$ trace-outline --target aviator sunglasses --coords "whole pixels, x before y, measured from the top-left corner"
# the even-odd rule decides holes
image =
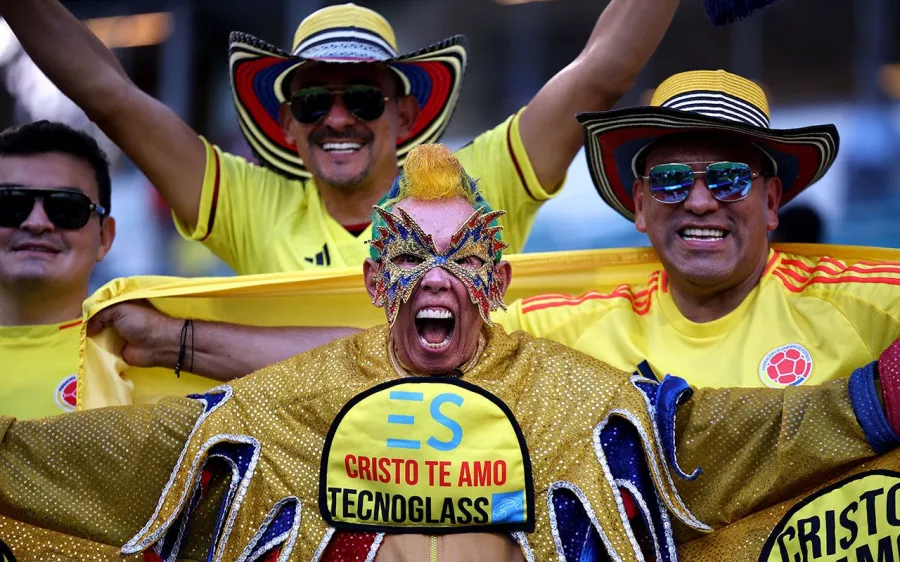
[[[363,121],[373,121],[381,117],[385,109],[385,102],[389,99],[379,88],[369,85],[350,85],[343,88],[311,87],[302,89],[294,93],[291,97],[290,106],[293,117],[299,122],[305,124],[313,124],[327,115],[332,107],[336,96],[341,95],[344,107],[356,118]]]
[[[707,187],[715,199],[722,202],[734,202],[742,200],[749,194],[753,182],[760,174],[752,171],[748,164],[737,162],[715,162],[708,165],[704,171],[694,171],[689,164],[679,163],[661,164],[651,168],[646,176],[639,176],[643,180],[648,181],[651,195],[657,201],[669,204],[676,204],[685,201],[697,175],[704,175]]]
[[[0,227],[15,228],[21,226],[31,213],[37,199],[41,199],[44,211],[51,222],[58,228],[69,230],[76,230],[85,226],[93,213],[97,213],[101,218],[108,216],[109,212],[105,207],[92,202],[88,196],[78,191],[33,189],[17,187],[13,188],[0,188]]]

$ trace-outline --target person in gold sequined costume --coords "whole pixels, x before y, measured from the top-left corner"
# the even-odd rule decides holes
[[[377,213],[375,236],[365,268],[366,285],[375,305],[386,308],[388,323],[288,359],[201,396],[165,399],[157,405],[100,409],[32,422],[0,417],[0,514],[21,523],[5,525],[2,538],[19,560],[100,559],[79,541],[121,546],[124,555],[143,553],[144,560],[510,560],[677,560],[676,541],[712,530],[706,521],[734,520],[788,498],[811,483],[893,447],[899,441],[887,422],[873,372],[861,370],[850,378],[811,388],[692,390],[680,378],[666,377],[662,382],[620,371],[560,344],[492,326],[488,312],[501,306],[511,273],[492,211],[446,146],[425,144],[410,153],[406,169]],[[421,414],[376,416],[378,404],[422,401],[432,388],[444,389]],[[398,484],[382,507],[392,514],[373,523],[370,507],[394,481]],[[429,420],[441,425],[428,440],[415,440],[414,425]],[[360,493],[330,486],[335,473],[359,480]],[[41,534],[48,529],[74,538],[56,551]],[[498,492],[468,503],[462,483]],[[476,468],[475,485],[454,453],[465,450]],[[386,441],[368,438],[384,426],[396,430]],[[516,477],[527,485],[511,491],[501,486]],[[506,459],[481,472],[489,457]],[[440,459],[417,464],[418,454]],[[702,552],[687,559],[714,559]],[[391,457],[377,456],[391,446]]]

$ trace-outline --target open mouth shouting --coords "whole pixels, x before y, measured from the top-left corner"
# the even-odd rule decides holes
[[[447,348],[450,344],[456,323],[455,315],[448,308],[432,306],[421,309],[417,312],[415,318],[415,324],[419,339],[426,349],[436,351],[441,351]]]

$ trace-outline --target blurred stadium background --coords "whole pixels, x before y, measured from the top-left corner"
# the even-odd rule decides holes
[[[683,0],[672,27],[634,89],[619,103],[623,106],[644,103],[655,86],[668,75],[682,70],[723,68],[758,81],[769,94],[775,129],[829,122],[837,124],[842,137],[839,158],[827,177],[789,206],[811,208],[822,222],[822,242],[900,247],[900,0],[782,0],[754,17],[727,28],[711,28],[699,0]],[[308,13],[335,2],[316,0],[154,0],[68,1],[63,3],[113,49],[138,85],[177,111],[200,133],[230,151],[251,157],[237,125],[228,83],[227,42],[230,30],[245,31],[287,48],[298,23]],[[470,40],[470,64],[460,103],[443,141],[455,148],[498,123],[528,100],[542,84],[578,54],[607,1],[587,0],[357,0],[383,14],[394,26],[402,51],[415,49],[457,32]],[[111,254],[95,272],[94,286],[116,277],[137,274],[228,275],[230,270],[198,245],[184,243],[176,236],[165,206],[145,178],[111,144],[106,144],[113,161],[113,212],[118,222],[118,235]],[[595,193],[581,155],[571,167],[564,192],[541,210],[526,251],[536,251],[646,245],[632,225],[605,207]],[[7,27],[0,24],[0,126],[44,118],[62,120],[86,129],[92,125],[30,62]],[[792,240],[809,231],[806,221],[784,220],[785,235]]]

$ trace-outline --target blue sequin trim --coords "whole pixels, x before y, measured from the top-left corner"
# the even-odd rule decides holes
[[[848,385],[849,397],[857,420],[864,433],[869,444],[876,453],[883,454],[900,445],[900,439],[892,429],[887,421],[879,395],[880,391],[875,384],[877,361],[856,370],[851,376]]]
[[[687,382],[678,377],[667,375],[657,387],[656,413],[656,419],[660,434],[661,443],[666,460],[678,476],[685,480],[695,480],[703,471],[698,467],[690,474],[685,473],[678,464],[676,452],[675,421],[678,406],[690,398],[693,393]]]

